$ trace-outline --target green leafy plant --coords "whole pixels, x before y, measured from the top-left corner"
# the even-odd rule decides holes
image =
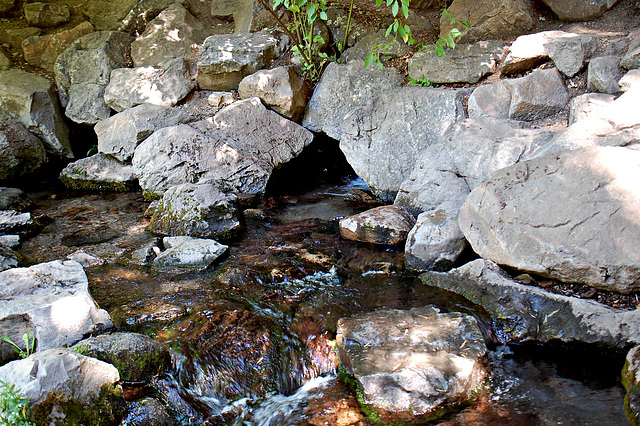
[[[22,358],[26,358],[35,352],[35,335],[31,339],[30,332],[30,328],[28,328],[26,333],[23,336],[23,341],[25,345],[25,350],[24,350],[14,342],[13,342],[11,338],[5,335],[0,336],[1,340],[11,345],[13,350]]]
[[[427,87],[431,87],[434,85],[429,80],[424,77],[424,74],[422,74],[420,79],[413,79],[415,78],[408,77],[409,86],[418,86]]]
[[[23,393],[12,384],[0,380],[0,425],[23,426],[32,426],[32,422],[29,422],[30,414],[28,403],[29,402]]]

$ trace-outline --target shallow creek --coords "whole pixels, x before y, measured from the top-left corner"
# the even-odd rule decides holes
[[[129,385],[132,396],[152,395],[163,401],[180,424],[316,425],[369,424],[362,419],[353,391],[337,379],[336,360],[332,347],[339,318],[384,307],[406,309],[433,303],[444,311],[455,310],[475,314],[490,345],[491,391],[473,404],[434,423],[444,425],[626,424],[622,406],[625,393],[617,381],[623,360],[613,354],[600,354],[589,348],[501,346],[489,323],[480,313],[457,296],[428,288],[403,270],[403,251],[398,248],[378,247],[341,240],[335,218],[363,210],[346,201],[351,189],[367,189],[361,180],[341,177],[294,193],[278,191],[247,212],[247,230],[242,240],[231,244],[229,255],[212,269],[203,272],[157,271],[130,263],[131,252],[154,240],[145,230],[144,211],[148,204],[139,194],[97,195],[63,191],[31,193],[37,204],[34,212],[49,223],[40,234],[23,244],[21,254],[28,264],[63,258],[79,249],[108,261],[104,265],[87,269],[92,294],[101,307],[107,309],[119,330],[141,332],[169,345],[174,353],[174,369],[142,388]]]

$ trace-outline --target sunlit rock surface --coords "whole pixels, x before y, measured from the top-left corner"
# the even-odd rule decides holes
[[[160,253],[153,261],[153,266],[159,268],[198,268],[203,269],[208,267],[228,251],[228,246],[221,244],[214,240],[201,238],[194,238],[186,236],[164,237],[163,242],[165,250]]]
[[[510,47],[501,70],[502,74],[513,74],[525,71],[539,65],[548,59],[548,53],[543,45],[556,37],[568,34],[562,31],[544,31],[537,33],[524,35],[517,37]]]
[[[362,390],[363,402],[373,408],[383,420],[399,420],[410,421],[434,415],[437,410],[445,405],[468,402],[473,391],[478,390],[487,374],[487,350],[476,320],[471,316],[458,313],[439,313],[438,309],[429,306],[406,311],[386,309],[339,320],[337,334],[338,351],[342,365],[354,376]]]
[[[131,165],[127,165],[108,155],[99,153],[92,156],[84,158],[69,164],[63,169],[60,175],[61,182],[68,188],[120,192],[132,191],[139,187]]]
[[[341,219],[339,223],[340,233],[342,237],[353,240],[372,243],[393,245],[402,243],[407,238],[407,234],[416,223],[415,218],[407,210],[400,206],[381,206],[347,218]]]
[[[560,72],[567,77],[572,77],[582,70],[582,69],[595,51],[597,46],[597,41],[595,37],[587,34],[575,34],[565,33],[567,34],[552,39],[544,44],[544,48]]]

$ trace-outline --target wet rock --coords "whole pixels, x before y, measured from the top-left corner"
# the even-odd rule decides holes
[[[634,69],[627,72],[619,81],[620,91],[625,92],[629,90],[632,86],[636,85],[640,85],[640,69]]]
[[[186,236],[164,237],[163,242],[165,249],[153,260],[153,266],[159,268],[193,268],[206,269],[228,251],[228,246],[223,245],[212,239],[194,238]]]
[[[376,67],[364,68],[364,61],[354,61],[347,64],[330,63],[325,70],[312,95],[307,105],[302,125],[315,132],[323,132],[328,136],[339,141],[341,134],[341,125],[344,118],[350,111],[384,92],[396,90],[400,85],[402,78],[395,68],[385,68],[381,71]]]
[[[266,31],[255,33],[247,33],[228,35],[216,35],[208,37],[203,43],[198,61],[198,73],[196,79],[201,89],[222,91],[236,89],[243,78],[267,66],[284,52],[290,42],[287,36],[276,35]]]
[[[620,62],[620,66],[628,70],[640,68],[640,35],[637,36],[630,42],[627,50]]]
[[[464,120],[454,123],[435,144],[425,150],[421,155],[410,175],[402,184],[394,203],[403,206],[416,215],[421,212],[436,209],[444,202],[453,202],[461,206],[470,191],[488,178],[496,171],[525,159],[553,137],[553,133],[548,130],[522,128],[521,124],[515,121],[497,119],[485,117]]]
[[[23,236],[31,235],[39,229],[39,225],[32,217],[30,213],[20,213],[14,210],[0,210],[0,234],[19,234]]]
[[[486,116],[503,119],[509,118],[509,111],[511,103],[511,93],[510,86],[503,81],[499,82],[477,86],[470,95],[468,102],[468,111],[469,117],[476,118],[474,117]]]
[[[542,32],[519,36],[510,47],[501,70],[502,74],[513,74],[523,72],[533,68],[545,62],[549,57],[544,45],[555,38],[569,34],[562,31],[544,31]]]
[[[481,41],[471,44],[458,44],[455,49],[448,51],[444,57],[435,56],[432,52],[424,50],[415,54],[409,61],[408,70],[409,76],[418,80],[423,78],[433,83],[476,83],[482,78],[496,71],[496,65],[505,55],[505,44],[497,41]]]
[[[441,204],[438,208],[421,213],[418,217],[415,225],[408,234],[405,249],[405,263],[409,269],[421,271],[430,270],[437,270],[442,271],[450,269],[463,251],[468,245],[458,225],[458,217],[460,206],[457,202]]]
[[[443,414],[443,407],[458,404],[463,404],[470,400],[474,391],[480,387],[487,374],[487,350],[476,320],[472,316],[456,313],[441,314],[436,308],[429,306],[405,311],[386,309],[339,320],[336,341],[341,362],[356,379],[361,387],[363,403],[374,409],[384,421],[412,421]]]
[[[0,47],[0,71],[9,69],[12,67],[13,63],[9,57],[5,50]]]
[[[567,106],[569,100],[569,96],[564,84],[563,80],[557,69],[547,69],[545,70],[538,70],[524,77],[505,81],[512,93],[509,111],[509,118],[517,120],[530,121],[550,116],[558,112]]]
[[[110,116],[110,109],[104,99],[104,93],[109,81],[112,70],[125,67],[129,59],[130,45],[133,39],[130,35],[122,32],[108,31],[99,31],[81,37],[72,44],[57,58],[54,68],[56,81],[62,105],[65,109],[65,115],[76,123],[85,124],[94,124]]]
[[[445,273],[437,272],[426,272],[419,277],[426,284],[457,293],[484,309],[492,320],[498,339],[504,343],[512,343],[530,341],[546,342],[556,340],[572,342],[597,343],[612,347],[623,348],[640,341],[640,329],[638,319],[640,314],[637,310],[627,311],[608,307],[594,301],[559,295],[548,292],[541,288],[517,283],[493,262],[479,259]]]
[[[294,121],[298,121],[301,117],[304,111],[306,105],[307,87],[305,80],[299,75],[293,67],[279,67],[268,70],[261,70],[242,79],[238,88],[238,94],[242,100],[253,97],[258,97],[267,106],[285,117]]]
[[[100,225],[86,226],[76,230],[62,236],[61,241],[62,244],[70,247],[77,246],[98,244],[109,241],[118,237],[122,234],[105,224],[98,224]]]
[[[340,233],[343,238],[371,243],[393,245],[402,243],[406,238],[408,233],[415,224],[415,218],[403,208],[399,206],[381,206],[347,218],[341,219],[339,223]]]
[[[587,86],[588,90],[597,92],[614,94],[619,92],[620,90],[619,82],[623,75],[622,70],[619,65],[620,58],[616,56],[604,56],[600,57],[594,58],[589,61],[587,77]]]
[[[44,3],[40,2],[35,2],[33,3],[28,3],[24,5],[24,14],[28,24],[31,26],[43,28],[53,28],[70,21],[70,11],[68,7],[64,5]]]
[[[98,139],[98,148],[99,152],[110,155],[123,162],[130,162],[136,147],[156,130],[161,128],[173,126],[189,120],[189,115],[178,109],[145,103],[133,107],[99,122],[93,127]]]
[[[69,164],[61,171],[60,178],[62,183],[68,188],[116,192],[124,192],[136,190],[138,187],[136,178],[133,172],[132,166],[124,164],[112,157],[103,153],[99,153],[89,157],[84,158]]]
[[[178,58],[169,61],[158,67],[120,68],[112,71],[109,83],[105,89],[104,98],[107,105],[118,112],[146,103],[168,107],[174,106],[191,92],[195,85],[191,78],[184,59]]]
[[[640,200],[633,189],[635,180],[640,178],[637,165],[640,161],[640,152],[629,148],[609,147],[559,152],[519,163],[501,170],[472,191],[461,210],[459,222],[461,229],[476,253],[497,263],[562,281],[586,284],[595,288],[626,293],[639,290],[640,258],[633,248],[640,243],[632,212],[640,206]]]
[[[353,110],[344,118],[340,143],[340,148],[349,163],[360,177],[364,180],[375,195],[386,201],[392,201],[404,180],[409,176],[421,152],[429,146],[435,143],[452,123],[465,117],[462,102],[465,90],[421,87],[406,87],[391,92],[387,92],[373,99]]]
[[[386,32],[385,30],[380,30],[375,33],[364,36],[352,47],[343,51],[341,58],[341,63],[346,64],[353,60],[360,60],[364,61],[367,55],[374,51],[374,47],[379,45],[383,46],[390,45],[389,49],[383,52],[385,56],[389,56],[393,58],[397,57],[401,57],[410,53],[410,48],[400,38],[393,42],[393,35],[385,36]],[[416,6],[412,3],[410,3],[413,9]]]
[[[4,115],[19,122],[42,141],[48,153],[58,157],[74,158],[68,136],[68,130],[59,111],[57,98],[54,92],[53,84],[45,78],[19,69],[12,69],[0,72],[0,112]]]
[[[82,12],[88,17],[97,30],[102,31],[110,31],[117,30],[122,23],[123,19],[127,14],[138,2],[138,0],[88,0],[84,5]]]
[[[93,26],[87,22],[83,22],[73,28],[56,33],[42,36],[38,34],[26,38],[21,42],[21,46],[25,60],[31,65],[42,68],[48,71],[53,71],[56,60],[61,53],[74,42],[81,37],[94,31]]]
[[[123,424],[139,426],[173,426],[175,423],[173,419],[168,414],[165,406],[156,399],[148,397],[139,401],[135,401],[129,406],[127,415],[123,421]]]
[[[630,423],[635,426],[640,425],[640,346],[636,346],[628,352],[622,372],[621,381],[627,393],[625,397],[625,413]]]
[[[492,40],[511,39],[527,32],[533,25],[532,10],[521,0],[505,0],[493,1],[483,0],[479,1],[469,0],[454,0],[448,8],[457,21],[467,20],[471,26],[467,31],[460,23],[457,27],[464,33],[458,40],[463,43],[470,43],[480,40]],[[452,27],[449,21],[449,15],[440,19],[440,36],[448,35]]]
[[[11,210],[22,211],[32,206],[33,204],[32,200],[21,190],[17,188],[0,187],[0,210]]]
[[[560,72],[567,77],[573,77],[584,68],[587,61],[596,50],[596,40],[593,36],[586,34],[568,34],[556,37],[543,45],[546,51]]]
[[[81,265],[73,261],[54,261],[25,268],[14,268],[0,273],[1,290],[3,303],[0,307],[0,316],[3,326],[9,327],[14,321],[23,322],[22,318],[27,318],[31,332],[31,336],[35,337],[37,350],[41,351],[75,344],[85,335],[102,331],[112,325],[111,320],[107,312],[98,308],[88,290],[88,280]],[[13,341],[22,342],[22,335],[17,336],[9,334]],[[7,334],[5,330],[1,330],[1,334]]]
[[[44,147],[41,141],[27,130],[21,123],[5,117],[0,116],[0,180],[7,181],[14,180],[23,176],[27,177],[42,167],[47,161],[47,155]]]
[[[603,15],[605,11],[614,5],[618,0],[543,0],[543,3],[550,7],[553,12],[563,21],[587,21],[595,19]]]
[[[615,100],[615,96],[610,94],[596,93],[586,93],[582,95],[574,97],[570,102],[569,120],[568,123],[570,125],[588,118],[592,118],[597,114],[602,112]]]
[[[181,4],[175,3],[162,12],[148,24],[144,32],[138,36],[131,46],[131,56],[135,67],[144,67],[155,66],[176,58],[182,58],[194,61],[199,52],[198,45],[202,43],[209,34],[203,23],[198,20]],[[179,37],[173,36],[179,33]]]
[[[179,125],[158,130],[136,148],[132,162],[142,188],[149,194],[162,195],[167,188],[183,183],[209,181],[224,186],[225,191],[252,194],[264,193],[267,182],[273,170],[298,155],[313,139],[313,134],[300,126],[265,108],[257,97],[237,102],[222,109],[213,117],[186,125]]]
[[[147,382],[154,376],[170,368],[171,364],[171,356],[168,348],[164,345],[155,341],[144,335],[136,333],[127,333],[120,332],[107,335],[102,335],[83,340],[76,344],[73,349],[83,354],[100,360],[110,364],[117,368],[121,380],[132,382]]]
[[[149,228],[154,234],[176,236],[184,235],[199,238],[210,238],[226,240],[232,239],[238,236],[242,229],[241,213],[238,209],[237,195],[229,193],[224,193],[211,183],[195,184],[188,183],[169,188],[164,194],[161,203],[149,222]]]
[[[117,383],[120,379],[116,368],[99,360],[81,355],[70,349],[52,349],[37,353],[25,359],[12,362],[0,368],[0,379],[16,385],[28,398],[33,420],[36,424],[48,424],[52,419],[63,424],[82,424],[105,425],[118,424],[124,414],[125,408],[122,392]]]

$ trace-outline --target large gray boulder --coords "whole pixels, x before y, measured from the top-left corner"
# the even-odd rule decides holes
[[[509,118],[517,120],[531,121],[549,116],[554,114],[566,107],[569,101],[569,96],[561,76],[557,69],[547,69],[543,70],[538,70],[526,76],[519,78],[505,81],[511,92],[511,100],[509,110]]]
[[[125,403],[119,383],[120,377],[115,367],[102,361],[82,355],[70,349],[59,348],[42,351],[22,360],[14,361],[0,368],[0,380],[13,384],[28,397],[33,420],[38,424],[76,424],[111,425],[119,423],[125,412]]]
[[[74,27],[54,34],[40,35],[33,35],[23,40],[21,44],[24,58],[31,65],[42,68],[53,73],[57,57],[68,47],[79,38],[94,31],[93,26],[88,22],[83,22]]]
[[[163,237],[163,243],[165,250],[160,253],[153,261],[153,266],[157,268],[189,268],[206,269],[228,251],[228,246],[221,244],[216,241],[211,239],[197,238],[187,236]]]
[[[640,256],[634,248],[640,244],[640,234],[632,232],[636,227],[634,212],[640,207],[640,198],[634,188],[640,176],[640,151],[618,147],[608,147],[559,152],[519,163],[501,170],[472,191],[461,210],[459,219],[460,227],[476,253],[499,264],[567,282],[581,283],[600,289],[627,293],[640,290]]]
[[[334,139],[339,140],[341,136],[341,125],[345,116],[355,108],[362,105],[371,99],[385,92],[395,90],[400,86],[402,78],[395,68],[385,68],[381,71],[376,67],[364,68],[364,61],[353,61],[347,64],[330,63],[326,68],[309,101],[303,118],[302,125],[312,131],[321,132]]]
[[[0,71],[0,114],[19,122],[42,141],[48,153],[56,157],[73,158],[73,153],[70,146],[67,127],[60,112],[57,98],[55,94],[53,84],[45,78],[19,69],[11,69],[4,71]]]
[[[459,294],[485,310],[496,330],[496,334],[502,343],[515,343],[527,341],[547,342],[557,340],[568,342],[594,343],[617,348],[625,348],[640,341],[640,310],[627,311],[606,306],[592,300],[587,300],[555,294],[538,287],[520,284],[493,262],[482,259],[477,259],[461,267],[445,273],[427,272],[420,276],[420,280],[426,284]]]
[[[0,323],[3,327],[0,334],[7,335],[15,342],[22,342],[22,332],[17,335],[11,332],[22,324],[22,328],[30,328],[30,333],[36,340],[37,351],[73,345],[89,334],[100,332],[111,326],[112,322],[107,312],[98,308],[88,289],[88,280],[81,265],[74,261],[53,261],[24,268],[15,268],[0,272]]]
[[[263,106],[257,97],[237,102],[220,110],[215,116],[187,125],[178,125],[157,130],[136,148],[132,162],[141,186],[147,193],[161,196],[169,187],[184,183],[193,183],[206,180],[223,186],[225,191],[253,194],[262,194],[273,170],[298,155],[313,139],[312,133]]]
[[[555,37],[551,40],[544,44],[544,48],[560,72],[568,77],[573,77],[584,68],[587,61],[596,50],[596,38],[587,34],[572,34],[568,33],[559,37]]]
[[[211,32],[183,6],[178,3],[174,3],[161,12],[157,17],[147,24],[145,31],[137,37],[131,45],[131,56],[135,67],[142,67],[155,66],[176,58],[182,58],[187,59],[191,62],[195,61],[199,50],[199,46]]]
[[[197,83],[201,89],[222,91],[236,89],[243,78],[257,71],[266,67],[286,50],[290,42],[288,36],[278,34],[267,31],[262,31],[257,33],[246,33],[226,35],[216,35],[208,37],[201,47],[197,65]]]
[[[462,102],[466,91],[459,89],[450,89],[415,87],[406,87],[395,91],[384,93],[352,111],[344,118],[340,143],[340,148],[358,175],[364,179],[375,195],[386,201],[392,201],[404,180],[408,177],[422,151],[436,142],[452,123],[465,117]]]
[[[60,180],[67,188],[91,190],[96,191],[125,192],[132,191],[138,188],[137,181],[131,165],[127,165],[110,156],[103,153],[96,154],[76,161],[68,164],[60,173]]]
[[[549,56],[544,45],[555,38],[568,34],[562,31],[545,31],[537,33],[524,35],[517,37],[510,47],[501,70],[502,74],[513,74],[523,72],[535,67],[541,64],[547,60]]]
[[[438,309],[428,306],[407,311],[386,309],[339,320],[336,339],[339,357],[342,365],[355,377],[362,391],[363,402],[379,414],[382,420],[409,422],[426,418],[438,417],[444,413],[436,411],[446,405],[468,402],[487,376],[487,350],[476,320],[471,316],[458,313],[439,313]]]
[[[189,94],[195,85],[191,78],[189,71],[183,58],[176,58],[165,63],[161,66],[155,67],[121,68],[115,69],[111,72],[109,84],[105,87],[104,100],[109,107],[118,112],[146,103],[168,107],[174,106]]]
[[[190,116],[179,109],[145,103],[123,111],[97,123],[93,128],[98,138],[98,151],[110,155],[123,162],[130,162],[133,156],[135,148],[155,131],[161,128],[177,125],[188,121]]]
[[[413,55],[408,64],[408,71],[409,77],[419,80],[423,78],[433,83],[441,84],[446,83],[476,83],[482,78],[489,74],[495,72],[497,63],[506,55],[506,47],[504,43],[496,41],[481,41],[471,44],[458,44],[455,49],[447,51],[444,57],[435,56],[433,52],[424,50]]]
[[[392,206],[383,206],[374,208],[358,214],[344,218],[339,221],[339,227],[341,236],[347,239],[377,244],[394,245],[399,244],[405,241],[409,232],[416,223],[415,219],[407,210],[400,206]]]
[[[65,115],[75,122],[83,124],[94,124],[109,117],[111,113],[109,106],[104,102],[104,93],[109,81],[112,70],[125,67],[129,60],[130,45],[134,38],[125,33],[113,31],[99,31],[81,37],[68,47],[57,59],[55,65],[55,77],[62,105],[65,109]]]
[[[500,82],[480,85],[475,88],[469,97],[468,102],[468,111],[469,117],[473,118],[483,116],[487,116],[502,119],[508,119],[511,102],[511,86],[504,80]]]
[[[297,122],[301,117],[305,109],[307,96],[307,85],[303,77],[299,75],[294,67],[279,67],[267,70],[261,70],[242,79],[238,88],[238,93],[241,99],[256,97],[260,98],[265,105],[287,118]]]
[[[45,149],[41,141],[27,130],[23,125],[18,122],[0,115],[0,179],[5,181],[31,175],[47,162],[47,157]]]
[[[169,188],[165,193],[149,224],[149,228],[154,234],[169,236],[186,236],[227,240],[237,237],[243,228],[236,194],[226,194],[222,192],[212,184],[196,184],[186,183]]]
[[[467,20],[471,27],[467,30],[460,24],[456,26],[464,33],[458,40],[463,43],[470,43],[480,40],[494,40],[511,39],[527,32],[533,25],[533,11],[521,0],[500,0],[496,1],[482,0],[454,0],[448,8],[449,12],[453,13],[457,21]],[[440,18],[440,36],[448,35],[452,27],[448,16]]]
[[[630,41],[627,51],[622,58],[619,65],[628,70],[640,68],[640,34],[634,38],[634,39]]]
[[[622,69],[619,65],[620,59],[618,56],[602,56],[591,59],[588,66],[587,81],[587,87],[590,91],[613,94],[620,92],[619,82],[623,75]]]
[[[603,15],[605,11],[614,5],[618,0],[542,0],[562,21],[587,21],[595,19]]]

